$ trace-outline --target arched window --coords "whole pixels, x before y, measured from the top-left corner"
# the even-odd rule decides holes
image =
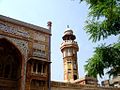
[[[40,63],[38,63],[38,73],[41,73],[42,71],[42,64]]]
[[[33,72],[36,72],[36,63],[34,63],[33,66]]]

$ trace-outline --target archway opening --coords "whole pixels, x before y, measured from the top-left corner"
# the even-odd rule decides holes
[[[17,48],[12,43],[5,39],[0,39],[0,90],[18,90],[18,89],[20,86],[21,70],[22,57],[21,54]]]

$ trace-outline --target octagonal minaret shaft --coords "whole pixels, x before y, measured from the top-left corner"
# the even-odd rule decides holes
[[[63,38],[62,36],[63,41],[61,45],[61,48],[60,48],[63,55],[64,69],[64,79],[66,82],[70,82],[75,80],[79,78],[78,73],[78,69],[77,56],[77,52],[79,49],[78,45],[76,41],[73,41],[76,39],[75,35],[74,35],[72,30],[68,28],[66,29],[68,30],[65,30]]]

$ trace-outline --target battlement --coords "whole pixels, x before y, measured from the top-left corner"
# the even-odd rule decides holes
[[[78,45],[76,41],[70,40],[64,40],[61,45],[61,50],[65,47],[76,47],[78,50]]]

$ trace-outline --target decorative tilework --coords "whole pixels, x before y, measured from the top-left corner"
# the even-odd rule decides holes
[[[22,54],[24,55],[25,61],[27,59],[28,49],[28,42],[26,41],[21,40],[9,37],[8,37],[1,35],[0,34],[0,38],[5,38],[9,40],[17,46]]]
[[[29,38],[30,36],[28,32],[24,31],[19,28],[15,28],[10,26],[6,24],[0,23],[0,30],[1,30],[8,33],[17,35]]]
[[[45,41],[46,38],[44,34],[42,34],[34,33],[34,39],[40,41]]]
[[[37,43],[33,43],[33,47],[34,49],[45,50],[45,45]]]
[[[46,56],[45,47],[45,45],[37,43],[34,43],[33,45],[34,51],[33,52],[33,56],[42,57]]]
[[[45,57],[46,56],[46,52],[42,50],[35,49],[33,52],[33,56],[41,57]]]

